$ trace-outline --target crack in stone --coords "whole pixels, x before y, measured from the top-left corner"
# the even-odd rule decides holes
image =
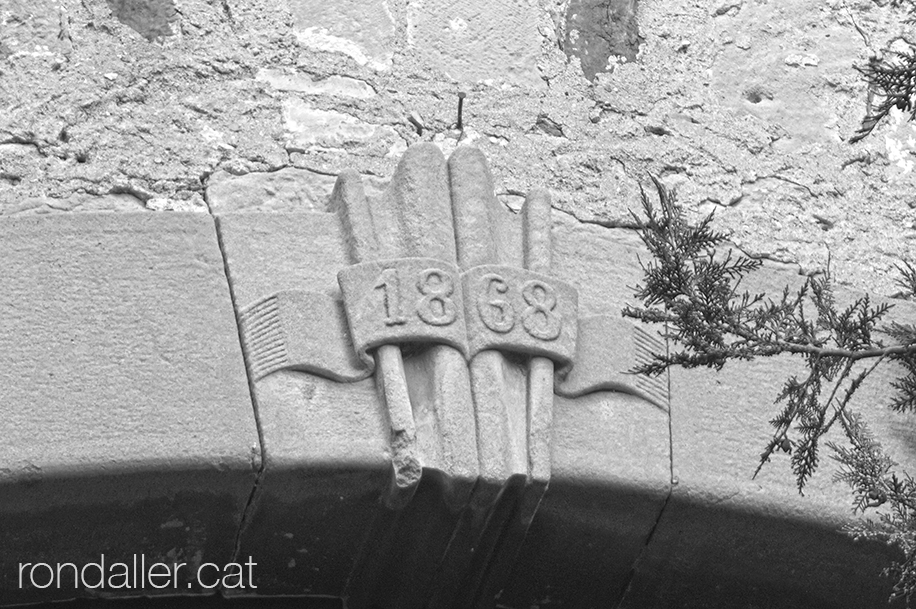
[[[620,229],[637,230],[643,227],[640,224],[634,221],[618,219],[581,219],[572,214],[581,224],[590,224],[612,229]]]
[[[671,379],[670,372],[666,372],[668,384],[668,408],[667,412],[668,418],[669,444],[669,472],[670,476],[667,494],[647,537],[644,545],[634,562],[622,588],[623,592],[617,605],[617,609],[622,608],[629,594],[636,574],[636,570],[646,553],[653,540],[654,536],[670,502],[674,488],[678,483],[674,467],[672,412],[670,400],[671,392]],[[669,342],[666,338],[666,355],[670,355]]]
[[[266,466],[265,446],[262,426],[259,415],[254,387],[254,382],[245,363],[245,370],[249,391],[250,399],[258,435],[258,448],[260,459],[252,452],[252,465],[257,467],[257,473],[239,523],[233,550],[232,561],[237,561],[241,547],[241,538],[250,520],[257,501]],[[203,175],[201,179],[204,201],[207,207],[208,214],[213,218],[218,245],[222,259],[236,324],[240,348],[242,348],[242,330],[238,315],[238,307],[219,220],[213,213],[207,196],[206,183],[209,179],[209,175]]]
[[[42,149],[41,145],[38,141],[34,139],[13,134],[9,134],[9,137],[0,141],[0,145],[9,145],[7,144],[30,146],[34,147],[37,152],[43,157],[47,157],[48,153]]]
[[[759,176],[752,180],[743,181],[741,185],[752,184],[764,179],[776,179],[799,187],[807,191],[810,196],[814,198],[819,197],[819,194],[814,192],[811,188],[806,185],[781,175],[775,173],[773,174]],[[851,162],[855,162],[859,159],[857,159]]]
[[[554,207],[555,211],[569,215],[581,224],[585,224],[594,225],[610,229],[617,229],[638,230],[643,227],[639,222],[634,220],[618,219],[581,218],[573,212]],[[518,194],[517,191],[507,191],[506,194]]]
[[[626,579],[622,594],[616,608],[621,609],[626,601],[631,589],[638,565],[642,560],[652,541],[659,524],[663,517],[671,498],[673,491],[673,484],[669,486],[669,491],[654,523],[647,537],[645,544],[641,550],[639,555],[634,562],[630,572]]]

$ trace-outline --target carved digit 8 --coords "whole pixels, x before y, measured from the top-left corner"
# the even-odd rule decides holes
[[[543,340],[555,340],[560,334],[562,321],[560,315],[554,312],[557,305],[557,300],[555,292],[552,287],[543,282],[536,280],[532,280],[525,283],[522,289],[522,295],[525,301],[529,305],[522,314],[522,322],[525,329],[531,336]],[[543,319],[543,323],[538,323],[538,318]]]
[[[421,320],[430,325],[439,326],[449,325],[457,319],[457,310],[450,296],[454,293],[454,286],[451,276],[439,269],[426,269],[421,272],[417,285],[418,290],[424,295],[417,303],[417,313]]]
[[[509,287],[504,278],[497,274],[491,273],[485,275],[481,278],[485,286],[485,293],[477,302],[478,313],[485,326],[496,333],[508,333],[515,326],[515,312],[510,302],[499,298],[491,297],[491,292],[495,291],[498,295],[504,295],[509,291]]]

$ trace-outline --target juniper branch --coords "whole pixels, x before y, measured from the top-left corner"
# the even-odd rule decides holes
[[[849,406],[864,381],[885,361],[900,362],[908,373],[893,383],[898,392],[890,406],[897,411],[916,411],[916,326],[894,323],[877,328],[892,305],[871,306],[868,295],[839,311],[834,297],[829,266],[821,278],[809,277],[794,295],[787,286],[779,299],[737,291],[742,279],[762,264],[742,256],[716,255],[714,247],[725,244],[727,236],[711,229],[712,213],[693,228],[687,222],[673,192],[669,191],[652,175],[661,210],[657,213],[645,191],[641,191],[645,222],[634,214],[639,236],[652,255],[650,262],[640,261],[646,283],[634,289],[643,306],[625,306],[622,315],[650,323],[665,323],[665,338],[682,349],[654,355],[650,362],[634,369],[634,373],[659,374],[672,366],[721,368],[730,360],[748,360],[782,354],[802,356],[809,372],[802,382],[795,375],[786,381],[775,402],[786,404],[771,422],[775,432],[763,450],[755,477],[777,449],[792,453],[792,464],[800,494],[818,466],[819,442],[839,420],[848,445],[826,442],[842,469],[836,478],[852,486],[855,512],[888,505],[891,511],[880,513],[880,524],[870,522],[849,530],[853,535],[883,540],[904,550],[905,561],[890,565],[885,573],[897,578],[893,596],[916,596],[916,482],[907,474],[890,473],[894,464],[870,433],[864,421]],[[916,297],[916,269],[907,262],[901,269],[903,288]],[[877,330],[889,336],[895,344],[887,345],[873,336]],[[875,361],[853,376],[853,367],[866,360]],[[825,382],[832,385],[826,401],[820,399]],[[817,317],[809,319],[804,305],[813,306]]]
[[[876,358],[878,363],[889,358],[911,365],[916,372],[916,331],[894,323],[885,331],[897,339],[908,339],[900,344],[886,346],[872,338],[877,325],[893,305],[871,306],[868,295],[837,312],[829,270],[819,279],[810,276],[794,296],[786,286],[779,300],[736,290],[743,277],[759,268],[760,261],[728,253],[717,258],[713,248],[726,242],[726,235],[711,229],[712,213],[694,227],[690,226],[673,193],[652,175],[661,209],[657,212],[645,191],[641,191],[645,220],[634,214],[640,237],[654,258],[650,262],[639,261],[645,275],[645,286],[636,286],[636,296],[642,300],[643,307],[625,306],[623,315],[650,323],[666,323],[665,338],[685,348],[665,354],[653,354],[651,361],[636,368],[632,372],[657,375],[674,365],[689,368],[703,366],[720,370],[728,360],[746,360],[783,354],[802,355],[811,371],[804,383],[791,378],[776,401],[786,401],[786,410],[771,422],[777,430],[761,457],[761,467],[778,447],[785,449],[784,441],[793,424],[803,434],[793,458],[800,491],[816,467],[817,442],[838,420],[836,414],[827,421],[826,412],[838,403],[841,412],[870,371],[866,371],[851,381],[843,399],[836,403],[836,395],[857,361]],[[912,400],[902,399],[897,402],[900,408],[916,408],[916,373],[912,378]],[[833,382],[831,394],[823,405],[819,400],[822,382]],[[811,302],[818,314],[815,322],[805,318],[805,302]],[[911,388],[905,378],[898,387],[903,393]]]
[[[909,112],[908,120],[916,120],[916,66],[916,52],[911,50],[907,52],[890,52],[893,61],[872,56],[868,64],[862,67],[853,66],[868,82],[870,90],[878,93],[884,99],[877,107],[872,109],[869,102],[869,111],[856,132],[849,140],[850,143],[858,142],[870,134],[881,120],[890,114],[891,110],[895,108],[903,112]],[[916,2],[910,1],[904,23],[916,23]]]

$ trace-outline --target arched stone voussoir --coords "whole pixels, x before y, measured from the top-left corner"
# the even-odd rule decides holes
[[[195,213],[81,214],[0,218],[0,431],[0,604],[30,602],[99,595],[202,593],[191,565],[206,562],[226,563],[234,559],[235,541],[260,465],[260,447],[229,290],[212,217]],[[138,579],[141,563],[186,563],[165,591]],[[130,566],[128,580],[118,577],[116,563]],[[76,572],[89,565],[86,578],[76,581]]]
[[[802,358],[783,355],[729,363],[719,372],[706,369],[671,369],[671,423],[674,484],[669,502],[639,563],[621,607],[647,609],[677,606],[729,607],[756,606],[789,609],[896,607],[904,603],[887,604],[894,581],[880,574],[892,561],[902,559],[896,549],[879,542],[851,539],[843,527],[862,518],[877,519],[876,512],[853,514],[853,495],[848,485],[833,478],[841,469],[827,443],[849,444],[841,430],[835,428],[820,439],[819,464],[800,496],[791,464],[791,455],[777,450],[754,478],[762,453],[775,433],[770,422],[785,405],[773,403],[789,377],[804,378],[809,372]],[[916,454],[912,431],[916,415],[895,413],[887,407],[896,393],[891,383],[906,370],[887,362],[866,378],[847,407],[863,416],[886,453],[900,465],[894,469],[913,472]],[[742,281],[742,290],[779,296],[786,285],[793,295],[806,279],[784,265],[768,264]],[[911,302],[873,298],[870,307],[886,302],[894,305],[883,321],[916,322],[916,306]],[[840,311],[864,294],[836,286],[834,295]],[[828,399],[832,386],[826,382],[820,400]],[[859,362],[852,375],[874,361]],[[792,440],[798,437],[794,428],[788,434]]]

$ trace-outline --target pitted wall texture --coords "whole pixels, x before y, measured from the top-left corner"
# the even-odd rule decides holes
[[[447,154],[460,141],[481,147],[493,166],[499,198],[517,207],[515,194],[539,185],[553,190],[555,206],[587,221],[625,225],[648,171],[661,176],[693,213],[717,212],[718,221],[747,252],[801,265],[806,272],[825,268],[828,251],[839,282],[885,295],[896,293],[894,263],[913,254],[911,210],[916,129],[896,113],[863,143],[846,143],[866,111],[868,88],[853,68],[886,46],[905,50],[909,30],[894,3],[863,1],[853,3],[802,1],[776,5],[763,1],[629,2],[594,3],[558,0],[317,2],[313,0],[137,0],[110,2],[99,0],[7,0],[0,7],[0,214],[93,209],[204,210],[207,190],[237,176],[270,182],[274,171],[296,167],[321,182],[348,166],[385,181],[407,145],[423,140],[436,142]],[[462,132],[456,131],[458,91],[466,92]]]

